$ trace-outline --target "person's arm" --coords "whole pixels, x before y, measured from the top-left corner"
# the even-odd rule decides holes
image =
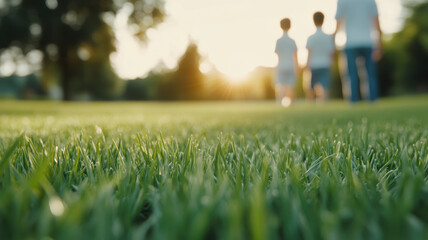
[[[308,53],[306,65],[306,69],[310,70],[308,69],[310,69],[310,64],[311,54],[311,50],[309,49],[307,49]]]
[[[309,37],[306,43],[306,48],[308,53],[307,58],[306,64],[305,68],[308,69],[310,69],[310,61],[312,53],[311,54],[312,42],[312,37]]]
[[[277,40],[275,44],[274,54],[275,52],[276,55],[280,55],[278,54],[279,52],[279,48],[278,44],[279,46],[279,41]]]
[[[342,18],[338,18],[337,20],[336,27],[335,31],[333,35],[333,39],[336,46],[336,40],[337,34],[342,27],[344,20]]]
[[[333,35],[334,41],[335,44],[336,42],[336,36],[339,31],[342,27],[344,20],[343,16],[344,10],[344,2],[340,0],[338,0],[337,5],[336,13],[335,17],[336,21],[336,28]]]
[[[296,50],[293,55],[293,60],[295,71],[296,77],[298,77],[300,75],[298,61],[297,50]]]
[[[374,23],[375,29],[378,33],[378,43],[377,43],[373,52],[373,56],[372,56],[375,61],[379,61],[381,59],[382,55],[382,31],[380,25],[379,17],[377,15],[374,19]]]
[[[334,36],[332,36],[331,43],[331,63],[334,64],[336,60],[337,54],[337,52],[335,42]]]

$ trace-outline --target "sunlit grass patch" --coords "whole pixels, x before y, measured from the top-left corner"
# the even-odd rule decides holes
[[[426,239],[428,219],[428,102],[426,97],[383,100],[374,104],[349,105],[345,103],[335,102],[323,106],[297,105],[284,109],[272,103],[121,103],[70,104],[37,102],[3,102],[0,106],[0,238],[5,239],[49,238],[61,239],[319,239]]]

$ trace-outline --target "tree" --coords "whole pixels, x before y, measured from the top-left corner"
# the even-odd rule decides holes
[[[428,60],[428,2],[418,1],[409,1],[408,7],[411,11],[411,15],[405,21],[403,29],[394,35],[391,41],[386,43],[385,54],[380,66],[380,74],[385,78],[390,78],[390,82],[393,84],[392,91],[396,93],[421,92],[428,91],[428,68],[425,67]]]
[[[176,97],[181,100],[195,100],[203,98],[203,75],[199,69],[201,56],[200,56],[197,45],[193,43],[190,43],[187,48],[185,52],[178,62],[178,67],[176,71],[173,76],[173,80],[172,85],[175,92]]]
[[[136,36],[144,41],[146,29],[153,27],[162,20],[164,15],[164,0],[32,0],[5,0],[0,8],[0,49],[6,49],[12,47],[19,47],[24,54],[34,49],[40,50],[43,54],[43,73],[46,78],[54,72],[57,72],[61,83],[65,100],[71,100],[73,94],[78,91],[89,91],[100,98],[105,97],[102,92],[96,90],[101,85],[108,91],[115,87],[115,77],[109,62],[109,54],[115,51],[114,42],[114,34],[112,30],[112,23],[119,10],[127,8],[132,10],[128,23],[132,28]]]

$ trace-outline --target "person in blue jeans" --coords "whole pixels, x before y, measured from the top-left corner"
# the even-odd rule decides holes
[[[380,58],[382,54],[381,41],[381,37],[382,33],[379,22],[378,9],[375,0],[338,0],[336,16],[337,24],[335,35],[343,25],[345,26],[347,39],[344,52],[346,56],[348,73],[350,81],[350,102],[357,102],[361,100],[360,93],[360,81],[358,72],[357,58],[364,58],[364,65],[366,70],[368,83],[368,100],[375,101],[379,95],[377,68],[376,63]],[[378,43],[374,45],[372,35],[373,28],[378,34]]]

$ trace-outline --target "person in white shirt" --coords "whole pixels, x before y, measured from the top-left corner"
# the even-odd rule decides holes
[[[335,48],[333,36],[327,34],[322,31],[322,27],[324,20],[324,14],[320,12],[316,12],[313,16],[314,23],[317,28],[316,32],[308,38],[307,42],[306,47],[308,51],[308,57],[307,68],[309,68],[311,72],[311,78],[310,83],[306,91],[308,100],[312,100],[316,97],[317,101],[324,101],[328,99],[328,93],[330,88],[330,84],[331,78],[330,69],[335,52]]]
[[[343,25],[345,25],[347,41],[345,47],[345,53],[347,61],[347,68],[350,81],[350,98],[351,102],[357,102],[361,100],[360,93],[360,81],[358,73],[357,58],[362,58],[364,59],[368,83],[368,96],[370,101],[375,101],[378,97],[378,80],[376,63],[375,62],[379,60],[382,54],[381,41],[382,32],[379,24],[378,9],[375,0],[339,0],[338,2],[336,15],[337,25],[335,35]],[[374,47],[372,36],[372,32],[374,29],[378,35],[378,42]]]
[[[275,52],[278,56],[278,65],[276,71],[276,96],[279,103],[285,105],[284,102],[291,103],[295,97],[295,93],[294,89],[296,82],[296,74],[298,73],[297,54],[297,47],[295,41],[288,36],[288,32],[291,27],[291,22],[289,18],[285,18],[280,21],[280,25],[283,31],[283,36],[277,40],[275,50]]]

